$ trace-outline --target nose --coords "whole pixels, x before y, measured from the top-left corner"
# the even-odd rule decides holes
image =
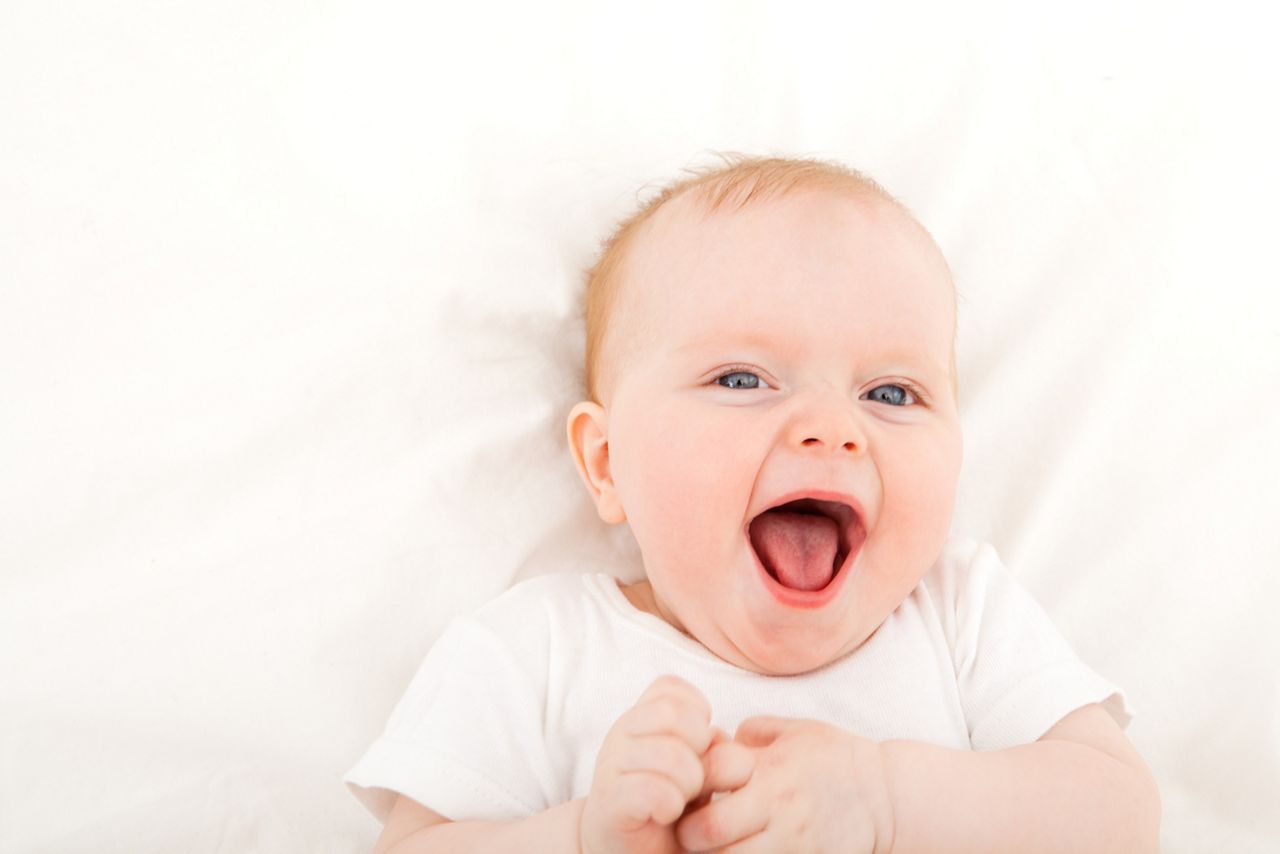
[[[790,427],[792,442],[805,447],[821,447],[859,454],[865,453],[867,446],[866,436],[857,413],[856,401],[852,400],[847,393],[830,390],[814,391],[799,407]]]

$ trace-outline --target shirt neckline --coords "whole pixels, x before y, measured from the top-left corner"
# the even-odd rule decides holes
[[[633,627],[698,659],[736,672],[762,676],[721,659],[699,642],[687,636],[659,617],[635,607],[626,596],[619,585],[620,579],[607,573],[595,572],[583,576],[602,596],[606,605]]]

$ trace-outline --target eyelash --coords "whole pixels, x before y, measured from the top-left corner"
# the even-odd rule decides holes
[[[716,385],[721,378],[736,373],[749,373],[763,380],[758,371],[748,366],[740,365],[728,366],[709,381],[709,384]],[[910,393],[915,400],[915,405],[926,405],[925,395],[913,384],[903,381],[892,381],[894,382],[881,384],[898,386]],[[912,404],[904,404],[897,408],[905,408]]]

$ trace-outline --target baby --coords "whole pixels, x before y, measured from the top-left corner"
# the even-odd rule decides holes
[[[526,581],[445,629],[379,738],[345,779],[353,792],[386,824],[374,852],[468,851],[660,854],[689,851],[909,854],[916,852],[1157,852],[1161,804],[1154,778],[1122,732],[1132,715],[1122,693],[1078,659],[1035,601],[1013,581],[989,545],[948,537],[962,455],[955,361],[956,296],[946,261],[924,228],[875,182],[843,166],[820,161],[736,157],[668,187],[615,232],[589,276],[586,309],[588,398],[568,412],[571,455],[602,520],[630,525],[643,557],[646,580],[625,586],[605,573],[549,575]]]

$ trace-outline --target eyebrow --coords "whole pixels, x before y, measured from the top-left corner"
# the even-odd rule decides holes
[[[767,350],[777,342],[765,333],[747,332],[740,334],[718,335],[695,340],[674,349],[675,354],[690,354],[731,347],[747,347]],[[908,350],[896,350],[885,355],[881,361],[919,370],[939,369],[946,373],[945,366],[938,365],[921,355],[918,351]]]
[[[770,336],[764,333],[750,332],[743,333],[711,336],[689,342],[675,349],[675,353],[690,353],[732,346],[743,346],[761,348],[767,348],[772,346],[776,343]]]

